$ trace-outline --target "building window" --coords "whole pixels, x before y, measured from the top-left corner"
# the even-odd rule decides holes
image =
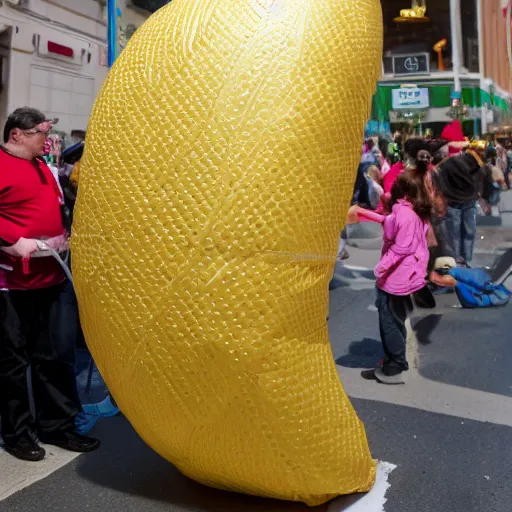
[[[479,45],[478,30],[477,7],[477,2],[480,0],[461,0],[460,4],[461,12],[462,37],[463,45],[462,49],[463,55],[463,66],[471,73],[479,73]]]
[[[446,38],[447,43],[442,53],[442,66],[446,72],[453,69],[451,51],[450,1],[446,0],[426,0],[427,9],[426,16],[430,18],[430,22],[416,22],[398,23],[393,20],[400,16],[400,11],[411,6],[411,0],[382,0],[382,4],[384,20],[384,46],[383,65],[385,74],[393,74],[393,57],[397,55],[409,55],[424,54],[423,58],[428,61],[429,72],[439,72],[439,59],[434,47],[438,42]],[[461,4],[469,3],[475,0],[462,0]]]

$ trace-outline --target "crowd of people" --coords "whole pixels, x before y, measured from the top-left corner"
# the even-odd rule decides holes
[[[485,215],[492,215],[492,207],[499,204],[502,190],[509,190],[512,165],[512,141],[488,143],[482,141],[470,142],[465,138],[459,121],[455,121],[444,129],[440,139],[411,137],[402,143],[402,134],[396,134],[393,141],[369,138],[365,143],[356,181],[352,203],[375,210],[381,211],[398,176],[407,169],[422,174],[434,205],[432,224],[445,255],[454,257],[458,264],[471,264],[476,231],[476,213],[480,208]],[[339,258],[346,258],[345,244],[340,244]]]
[[[464,137],[460,120],[446,125],[439,139],[411,137],[404,141],[399,133],[392,141],[368,139],[364,145],[351,207],[347,220],[348,224],[369,221],[382,224],[384,242],[381,259],[375,270],[380,330],[385,356],[377,368],[362,372],[364,379],[374,379],[387,384],[402,384],[403,374],[408,368],[406,356],[406,331],[405,322],[413,307],[413,299],[424,304],[435,304],[433,293],[458,284],[448,270],[457,267],[469,268],[472,260],[476,233],[477,207],[486,215],[491,214],[492,207],[498,205],[502,191],[511,187],[509,178],[512,165],[512,146],[509,140],[505,145],[497,143],[493,145],[482,141],[470,142]],[[346,256],[346,230],[341,238],[338,257],[343,260]]]

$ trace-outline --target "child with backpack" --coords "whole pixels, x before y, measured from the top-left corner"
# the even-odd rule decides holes
[[[348,223],[363,221],[374,221],[382,224],[384,241],[381,258],[375,270],[377,298],[376,303],[379,316],[379,325],[385,356],[381,366],[371,370],[362,371],[362,377],[368,380],[375,380],[387,384],[403,384],[403,372],[408,370],[406,355],[406,332],[405,321],[412,308],[411,295],[424,289],[427,284],[427,270],[429,259],[427,236],[432,207],[421,178],[412,173],[405,172],[399,175],[392,188],[388,208],[390,215],[383,215],[355,206],[349,210]]]

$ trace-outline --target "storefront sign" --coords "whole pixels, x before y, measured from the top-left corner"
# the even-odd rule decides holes
[[[49,53],[53,53],[62,56],[72,58],[74,57],[74,52],[73,48],[56,43],[52,41],[48,41],[47,44],[47,49]]]
[[[409,110],[416,109],[424,109],[429,108],[430,104],[429,99],[429,92],[428,88],[409,88],[392,89],[392,108],[395,110],[401,110],[405,109]]]
[[[393,61],[393,74],[396,75],[419,74],[428,74],[430,71],[429,67],[430,57],[428,53],[417,53],[419,54],[403,55],[396,55],[392,57]]]

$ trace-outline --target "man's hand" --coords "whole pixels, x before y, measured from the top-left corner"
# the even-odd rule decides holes
[[[482,200],[481,202],[481,206],[484,214],[486,216],[491,216],[492,214],[492,209],[491,205],[487,202]]]
[[[64,251],[69,250],[69,240],[67,236],[63,234],[59,236],[47,239],[42,240],[45,245],[40,249],[44,251],[46,245],[49,248],[54,250],[59,253]]]
[[[20,238],[15,244],[9,247],[2,247],[3,251],[12,256],[22,258],[22,259],[29,258],[32,253],[39,250],[36,240],[32,239]]]

